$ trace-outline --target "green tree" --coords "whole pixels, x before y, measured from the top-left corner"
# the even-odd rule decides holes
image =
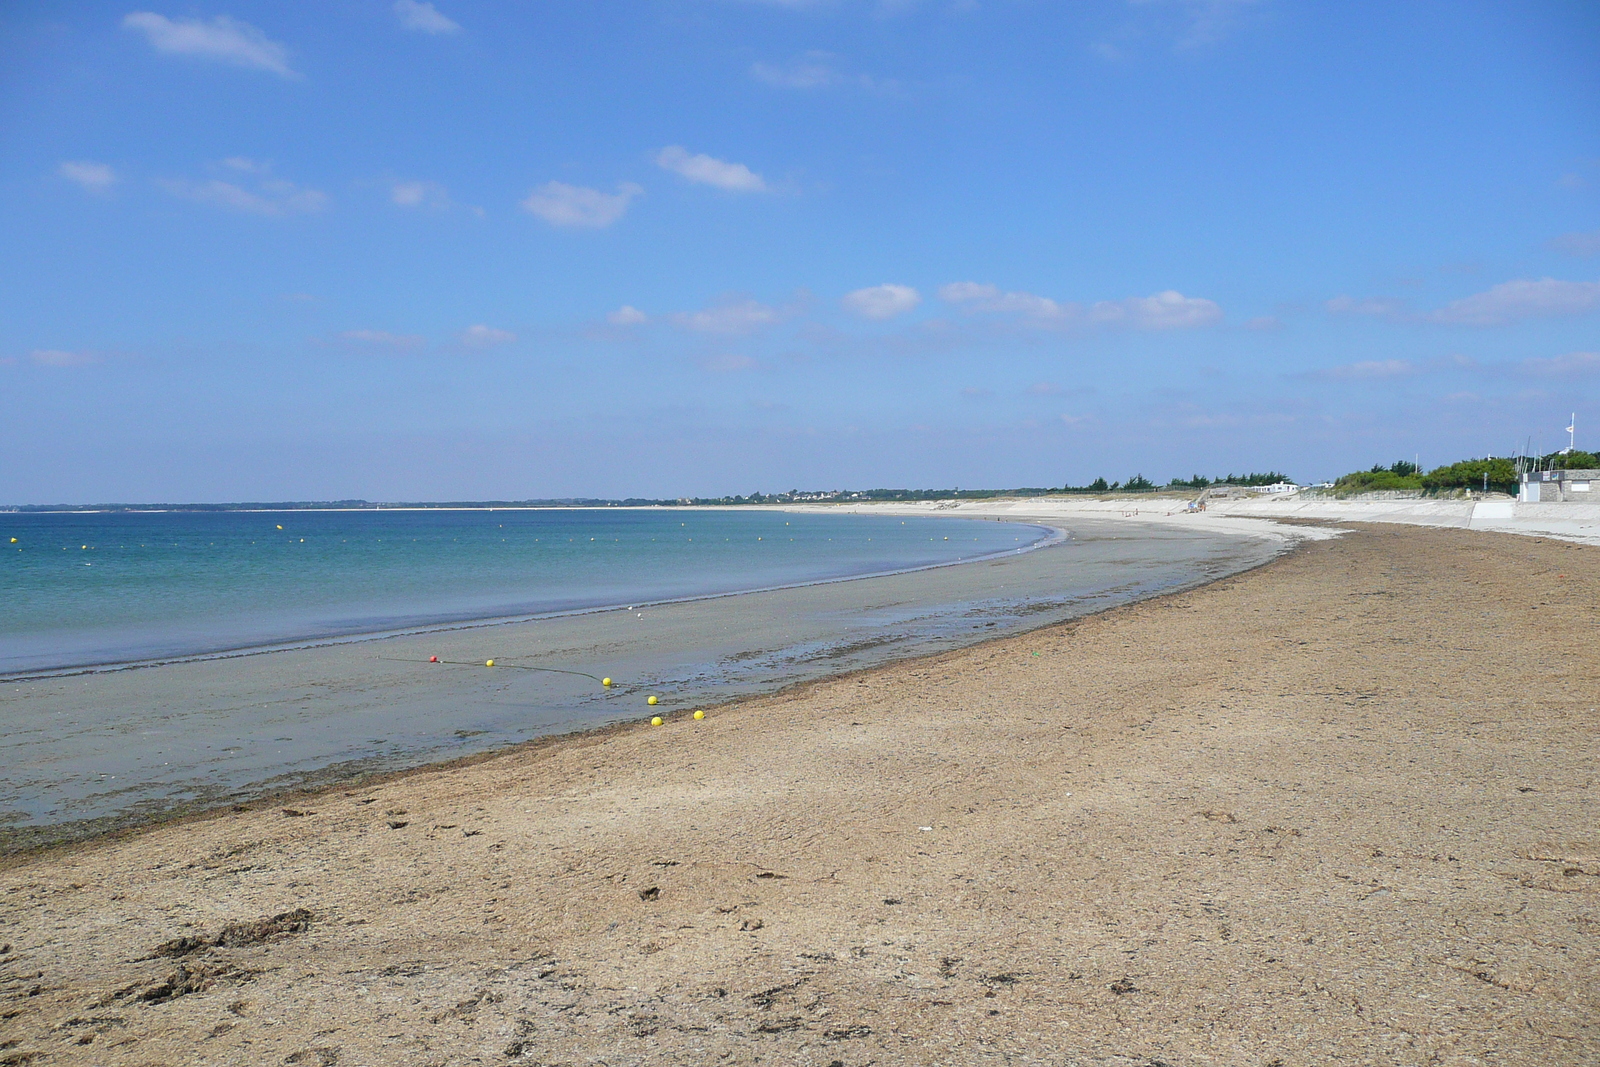
[[[1431,493],[1463,489],[1482,491],[1486,483],[1489,490],[1515,494],[1520,479],[1511,459],[1495,458],[1467,460],[1438,468],[1421,477],[1422,486]]]

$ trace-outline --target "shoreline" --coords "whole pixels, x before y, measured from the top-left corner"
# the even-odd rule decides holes
[[[1600,1000],[1589,977],[1600,967],[1600,810],[1591,785],[1600,683],[1580,660],[1552,664],[1543,649],[1584,641],[1600,591],[1600,553],[1588,547],[1452,530],[1364,526],[1221,580],[973,646],[818,680],[658,728],[629,725],[317,793],[290,810],[267,804],[6,861],[0,871],[10,907],[5,975],[30,976],[11,1000],[13,1051],[64,1063],[465,1062],[959,1062],[975,1053],[1052,1062],[1586,1064],[1600,1055]]]
[[[304,802],[355,787],[370,789],[419,775],[457,770],[521,752],[533,752],[568,742],[587,745],[634,730],[651,730],[652,713],[658,713],[667,724],[680,723],[699,710],[710,714],[735,709],[748,699],[731,698],[676,708],[649,708],[632,717],[539,736],[459,756],[390,768],[331,765],[313,773],[311,783],[298,782],[236,798],[197,801],[193,807],[185,806],[131,817],[113,816],[82,823],[41,825],[38,836],[48,838],[37,844],[13,843],[12,836],[24,836],[0,823],[0,872],[21,862],[138,835],[152,830],[277,807],[287,802]],[[1036,626],[989,637],[959,646],[958,651],[976,649],[1048,628],[1111,614],[1229,580],[1270,565],[1321,537],[1312,536],[1285,537],[1279,553],[1218,577],[1204,577],[1140,597],[1092,609],[1063,622],[1041,622]],[[949,654],[949,648],[917,651],[876,663],[798,680],[761,693],[756,699],[796,696],[815,686],[842,681]],[[756,593],[786,590],[858,580],[843,578],[783,587],[690,598],[662,603],[692,603]],[[862,576],[859,580],[897,576],[962,565],[958,562]],[[1070,534],[1063,528],[1056,529],[1063,536],[1024,549],[995,554],[1003,556],[1058,544]],[[49,833],[59,828],[69,832],[57,839]],[[192,663],[232,657],[197,657]],[[376,641],[408,633],[367,638]],[[239,653],[251,656],[275,650]],[[588,614],[579,611],[551,617]]]
[[[791,688],[796,683],[847,674],[864,667],[934,654],[956,647],[968,647],[987,638],[995,622],[960,622],[969,612],[956,611],[947,623],[937,614],[917,630],[905,631],[904,609],[891,606],[899,602],[914,606],[919,598],[960,604],[973,597],[994,595],[997,579],[1005,589],[1005,577],[1030,558],[1046,560],[1045,570],[1034,564],[1019,572],[1024,590],[1030,582],[1042,587],[1061,582],[1064,568],[1071,572],[1081,568],[1082,555],[1055,558],[1039,554],[1063,551],[1067,537],[1060,534],[1024,553],[1009,549],[997,559],[973,561],[973,565],[943,565],[891,575],[801,586],[765,594],[750,593],[681,603],[668,612],[653,611],[650,617],[668,632],[684,631],[681,641],[687,649],[711,647],[707,642],[728,641],[721,633],[733,618],[814,617],[812,632],[825,643],[808,652],[812,645],[798,639],[788,622],[769,638],[796,648],[797,660],[770,660],[775,651],[752,659],[738,648],[763,649],[766,638],[752,631],[751,644],[729,645],[719,661],[730,665],[717,670],[737,672],[719,684],[716,674],[704,677],[704,668],[696,668],[675,683],[663,675],[661,707],[647,710],[640,696],[638,710],[630,710],[624,688],[597,694],[588,694],[582,685],[553,692],[549,725],[529,732],[526,715],[518,715],[504,727],[486,734],[483,730],[489,723],[462,722],[460,727],[478,732],[469,738],[459,733],[446,744],[419,739],[420,749],[414,753],[400,751],[339,757],[336,739],[325,750],[334,754],[298,771],[282,763],[280,772],[227,779],[193,789],[189,796],[172,796],[154,806],[122,804],[116,809],[0,826],[0,853],[31,853],[59,841],[80,841],[179,818],[187,818],[264,798],[279,797],[300,792],[309,786],[327,788],[380,775],[451,763],[460,758],[474,758],[486,751],[503,751],[542,737],[582,734],[617,723],[700,707],[715,707]],[[47,720],[81,705],[85,699],[104,706],[149,704],[171,705],[173,691],[197,693],[202,701],[214,690],[218,698],[243,707],[280,701],[279,691],[293,700],[295,692],[313,692],[340,676],[370,679],[351,691],[348,679],[337,682],[341,690],[357,694],[346,698],[344,711],[336,704],[330,709],[337,718],[320,725],[315,721],[293,724],[313,712],[326,719],[326,713],[318,710],[327,700],[305,706],[305,712],[284,706],[291,718],[264,719],[259,747],[281,732],[298,738],[306,729],[333,730],[335,722],[350,719],[349,731],[364,729],[358,720],[383,708],[384,733],[393,739],[397,726],[393,686],[411,669],[404,664],[427,659],[425,650],[407,656],[405,650],[427,646],[436,651],[441,638],[473,641],[486,629],[430,633],[393,639],[395,652],[381,657],[382,664],[369,664],[373,642],[345,643],[283,654],[283,658],[239,656],[172,665],[164,670],[104,672],[32,680],[17,690],[18,696],[31,695],[37,705],[41,685],[45,702],[30,718]],[[1132,576],[1123,563],[1106,572],[1113,587],[1097,592],[1099,579],[1092,579],[1081,594],[1058,603],[1046,597],[1042,614],[1034,607],[1012,618],[1003,602],[997,619],[1011,618],[998,632],[1016,633],[1099,610],[1108,591],[1114,604],[1191,587],[1273,558],[1285,546],[1303,538],[1327,535],[1279,527],[1276,531],[1251,530],[1251,538],[1207,541],[1226,553],[1219,558],[1220,571],[1210,564],[1188,572],[1181,563],[1166,579],[1158,572],[1120,594],[1114,586]],[[461,706],[463,701],[498,703],[495,673],[448,668],[451,673],[427,672],[427,682],[406,682],[419,716],[427,720],[431,704]],[[540,643],[549,653],[566,646],[572,656],[594,643],[608,644],[616,641],[618,619],[602,615],[581,615],[549,620],[566,630],[567,638],[554,634],[544,620],[533,629],[515,623],[505,627],[496,639],[500,647],[519,634],[545,638]],[[844,604],[888,604],[888,613],[875,622],[871,613],[849,627],[835,616]],[[1138,545],[1153,561],[1162,557],[1162,538],[1189,538],[1194,534],[1145,534]],[[1078,524],[1081,531],[1099,531],[1075,551],[1092,548],[1096,538],[1113,534],[1117,528]],[[199,746],[207,727],[200,722],[186,731],[195,734],[192,759],[208,759]],[[601,662],[567,663],[567,666],[592,667],[595,673],[616,674],[615,667],[603,668]],[[1114,559],[1126,554],[1114,537],[1099,554],[1111,551]],[[240,744],[224,734],[203,749]],[[573,718],[568,707],[593,707],[587,718]],[[885,646],[873,634],[882,631],[898,642]],[[513,657],[506,650],[492,653],[508,663]],[[114,782],[126,774],[110,766]],[[26,714],[31,710],[18,705],[13,714]],[[85,778],[82,789],[93,788],[94,780]],[[615,649],[604,662],[617,664]],[[443,655],[445,660],[475,657]],[[278,677],[292,667],[290,679]],[[136,772],[137,764],[128,764],[127,772]],[[1004,593],[1013,599],[1021,590]],[[85,693],[83,684],[98,687]],[[959,633],[949,628],[960,623]],[[154,758],[171,759],[156,752]],[[150,792],[153,801],[161,794]],[[360,694],[370,690],[370,699]]]

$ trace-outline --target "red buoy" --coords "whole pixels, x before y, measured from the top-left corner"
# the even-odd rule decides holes
[[[438,658],[435,654],[434,656],[430,656],[429,662],[434,663],[438,663]]]

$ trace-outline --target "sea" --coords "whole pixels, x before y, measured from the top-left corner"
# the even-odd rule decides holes
[[[537,617],[797,585],[938,566],[1034,546],[1051,533],[1037,526],[938,519],[737,510],[545,509],[25,513],[0,514],[0,605],[0,676],[161,660],[499,620]]]

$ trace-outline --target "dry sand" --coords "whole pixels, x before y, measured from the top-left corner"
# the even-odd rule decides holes
[[[522,748],[478,762],[9,861],[0,878],[0,1064],[966,1064],[1594,1064],[1600,1056],[1600,821],[1596,801],[1600,549],[1496,534],[1389,526],[1313,543],[1261,569],[1210,586],[968,649],[833,679],[689,719]]]

